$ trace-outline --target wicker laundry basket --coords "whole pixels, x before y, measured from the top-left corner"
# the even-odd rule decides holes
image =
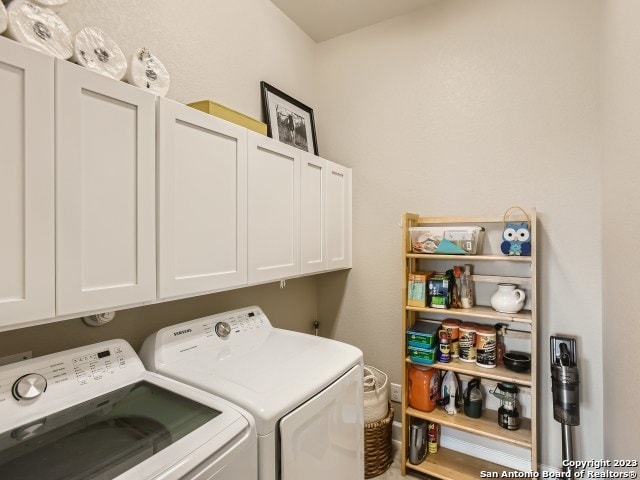
[[[394,412],[392,404],[388,402],[388,413],[386,417],[376,421],[370,422],[364,424],[365,478],[367,479],[383,474],[391,465],[393,460],[392,443],[392,427]]]

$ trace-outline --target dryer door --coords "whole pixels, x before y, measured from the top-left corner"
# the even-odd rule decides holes
[[[280,479],[285,480],[327,480],[359,480],[364,478],[364,437],[362,367],[357,365],[324,390],[282,418],[280,425]]]

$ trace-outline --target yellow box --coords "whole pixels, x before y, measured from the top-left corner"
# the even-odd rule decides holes
[[[188,104],[188,106],[207,113],[252,130],[264,135],[267,135],[267,126],[266,124],[248,116],[212,101],[208,100],[204,100],[191,103]]]

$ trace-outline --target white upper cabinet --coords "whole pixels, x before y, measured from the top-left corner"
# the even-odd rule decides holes
[[[326,177],[326,247],[327,269],[332,270],[352,267],[352,190],[351,169],[327,160]]]
[[[158,290],[158,297],[165,298],[207,292],[242,286],[247,283],[247,129],[170,100],[160,98],[158,106]]]
[[[2,151],[0,163],[0,223],[2,230],[0,237],[0,330],[54,316],[54,159],[53,155],[54,135],[53,59],[4,38],[0,38],[0,144]]]
[[[300,150],[249,130],[248,149],[248,280],[250,284],[291,277],[300,274],[300,172],[301,154]]]
[[[301,274],[307,274],[321,272],[327,270],[326,249],[326,176],[327,161],[320,157],[303,152],[301,166],[301,261]]]
[[[56,295],[56,310],[59,315],[111,308],[156,299],[155,212],[155,97],[143,90],[92,72],[69,62],[56,60]]]

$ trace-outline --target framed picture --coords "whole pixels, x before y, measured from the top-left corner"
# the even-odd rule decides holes
[[[267,83],[262,80],[261,85],[262,100],[268,129],[268,136],[305,151],[318,155],[318,150],[313,110],[307,106]]]

